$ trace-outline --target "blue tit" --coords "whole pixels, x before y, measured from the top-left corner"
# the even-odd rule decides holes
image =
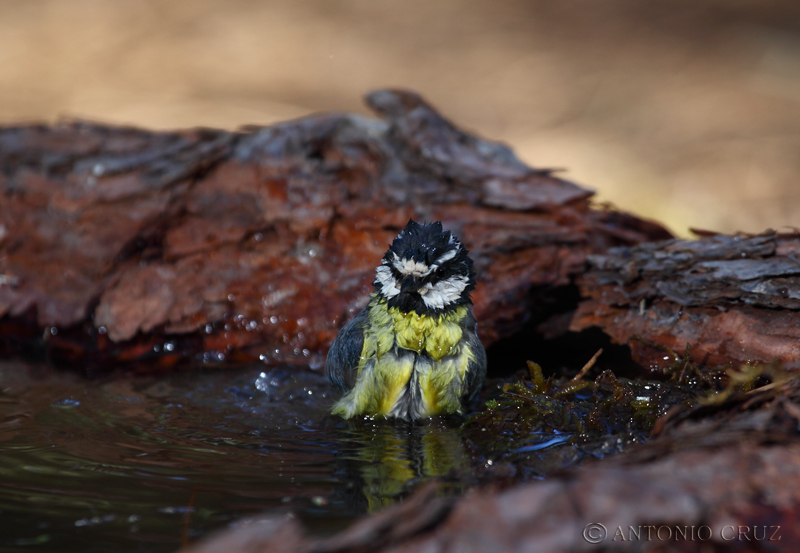
[[[440,222],[421,225],[411,220],[396,237],[377,268],[374,289],[366,308],[341,329],[327,356],[326,372],[331,382],[346,393],[333,407],[333,413],[348,418],[360,415],[392,417],[409,420],[420,419],[441,414],[463,413],[469,401],[481,387],[486,371],[486,353],[479,339],[470,294],[475,285],[473,265],[466,248],[448,231],[444,231]]]

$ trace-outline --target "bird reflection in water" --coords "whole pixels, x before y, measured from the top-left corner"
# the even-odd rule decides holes
[[[343,471],[342,480],[348,482],[342,499],[356,512],[373,512],[395,503],[407,495],[421,483],[434,479],[439,480],[441,493],[456,493],[466,488],[470,479],[470,458],[462,440],[461,429],[461,417],[435,417],[415,423],[393,419],[353,420],[339,424],[346,425],[353,441],[347,445],[348,454],[338,461],[337,472]]]

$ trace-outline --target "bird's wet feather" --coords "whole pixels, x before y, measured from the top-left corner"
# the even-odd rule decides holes
[[[375,290],[366,309],[344,328],[331,348],[326,365],[331,381],[347,392],[334,407],[333,413],[348,418],[361,414],[416,419],[442,414],[462,412],[466,401],[478,390],[485,374],[486,359],[484,349],[476,335],[476,323],[471,307],[470,292],[474,287],[474,272],[465,247],[438,223],[423,226],[411,221],[394,241],[376,272]]]

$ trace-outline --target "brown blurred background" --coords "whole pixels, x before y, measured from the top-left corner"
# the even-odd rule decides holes
[[[566,168],[565,176],[599,191],[598,199],[667,223],[677,234],[688,235],[688,226],[727,231],[800,226],[800,3],[796,1],[731,0],[681,1],[605,0],[321,0],[311,1],[201,0],[141,1],[75,0],[0,0],[0,124],[76,117],[162,129],[197,126],[235,128],[244,124],[264,124],[325,110],[365,111],[359,99],[367,90],[395,85],[418,90],[459,125],[511,145],[523,159],[538,167]]]

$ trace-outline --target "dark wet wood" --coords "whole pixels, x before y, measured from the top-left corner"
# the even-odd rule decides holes
[[[379,91],[366,100],[384,119],[328,113],[238,133],[201,129],[167,134],[81,123],[0,129],[0,344],[10,348],[24,344],[47,350],[53,359],[102,367],[132,360],[153,371],[188,361],[215,364],[261,359],[268,363],[294,362],[319,366],[338,329],[366,303],[376,266],[391,239],[409,219],[440,220],[462,238],[472,251],[480,281],[474,297],[481,335],[487,345],[518,330],[527,319],[544,319],[553,308],[546,303],[551,289],[570,285],[574,276],[582,272],[587,256],[614,246],[670,237],[662,227],[619,212],[590,208],[588,190],[520,162],[506,146],[465,134],[411,92]]]

